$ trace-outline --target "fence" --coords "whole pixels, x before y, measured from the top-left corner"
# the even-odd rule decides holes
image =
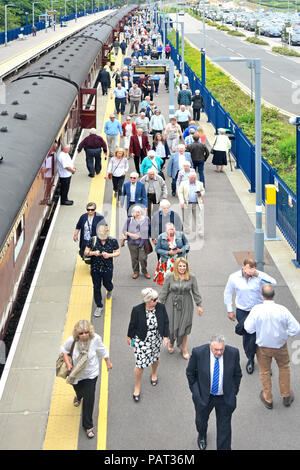
[[[19,35],[22,34],[25,36],[32,33],[32,24],[28,24],[18,28],[12,29],[7,31],[7,42],[14,41],[12,40],[18,39]],[[74,11],[71,14],[66,16],[57,13],[56,17],[60,19],[56,23],[56,27],[59,27],[59,24],[63,25],[62,24],[71,20],[74,20],[76,15]],[[45,26],[45,21],[35,21],[35,25],[38,31],[45,29],[46,25]],[[77,11],[77,19],[88,14],[93,14],[93,9],[84,11]],[[0,44],[5,44],[5,32],[0,32]],[[94,13],[109,9],[107,5],[105,8],[94,9]],[[50,29],[51,24],[46,26]]]
[[[215,129],[222,128],[230,129],[235,138],[232,142],[232,147],[231,152],[236,162],[236,167],[242,170],[250,185],[250,192],[255,192],[255,147],[244,134],[241,128],[237,125],[226,111],[203,84],[186,62],[184,65],[185,75],[188,77],[191,90],[194,93],[196,89],[199,89],[205,104],[205,111],[209,122],[213,125]],[[286,184],[278,174],[276,170],[262,157],[262,191],[263,203],[265,197],[264,190],[265,184],[275,184],[277,191],[277,218],[276,223],[294,251],[297,249],[297,208],[296,195]],[[181,69],[181,57],[171,42],[167,39],[165,43],[171,46],[171,57],[178,69]]]

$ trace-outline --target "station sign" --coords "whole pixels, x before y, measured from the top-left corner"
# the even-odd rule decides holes
[[[166,68],[165,66],[159,65],[142,65],[138,66],[134,66],[134,74],[141,74],[150,75],[161,74],[165,74]]]

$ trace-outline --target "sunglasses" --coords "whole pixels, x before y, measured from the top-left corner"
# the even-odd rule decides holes
[[[80,336],[85,334],[89,334],[91,332],[87,331],[82,331],[84,332],[80,332],[79,335]]]
[[[158,297],[150,299],[154,302],[157,302],[158,301]]]
[[[96,210],[95,209],[89,208],[87,210],[88,212],[92,212]]]

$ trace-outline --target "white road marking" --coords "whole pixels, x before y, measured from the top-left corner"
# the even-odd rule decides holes
[[[264,66],[262,68],[274,74],[275,72]]]
[[[293,85],[298,85],[296,83],[290,80],[285,77],[280,75],[281,78],[287,81]]]

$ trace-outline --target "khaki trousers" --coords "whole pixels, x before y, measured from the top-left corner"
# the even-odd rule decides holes
[[[183,218],[184,230],[187,234],[191,233],[195,233],[201,236],[205,235],[204,234],[204,205],[196,203],[189,204],[185,204],[183,211]]]
[[[138,274],[139,274],[140,270],[140,266],[143,274],[147,274],[147,255],[144,248],[139,248],[139,245],[132,244],[128,243],[128,246],[131,258],[133,273]]]
[[[262,386],[264,399],[268,402],[272,402],[272,394],[271,371],[271,362],[274,357],[279,369],[279,381],[280,393],[282,397],[286,397],[290,396],[290,360],[288,350],[287,343],[279,349],[272,348],[262,347],[257,346],[257,358]]]

